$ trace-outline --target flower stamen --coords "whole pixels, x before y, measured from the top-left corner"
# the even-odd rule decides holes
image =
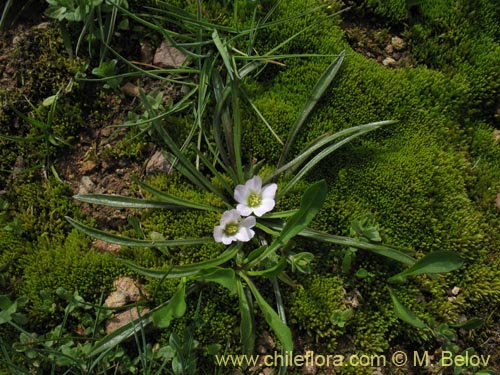
[[[262,199],[261,195],[253,191],[249,194],[247,203],[248,207],[258,207],[262,203]]]
[[[235,235],[238,231],[239,229],[239,225],[236,223],[233,222],[226,224],[224,231],[226,235],[231,236]]]

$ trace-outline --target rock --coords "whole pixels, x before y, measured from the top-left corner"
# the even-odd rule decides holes
[[[390,44],[388,44],[385,48],[385,52],[389,54],[392,54],[394,51],[394,46]]]
[[[383,65],[386,66],[394,66],[396,64],[396,60],[390,57],[386,57],[382,62]]]
[[[391,43],[394,48],[395,49],[399,51],[405,48],[405,43],[403,39],[399,37],[396,36],[391,38]]]
[[[116,292],[112,292],[106,299],[104,303],[107,307],[111,308],[115,308],[123,306],[127,304],[127,295],[121,291],[114,291]]]
[[[137,86],[130,82],[126,82],[121,88],[121,91],[126,95],[130,97],[138,97],[139,95],[139,90]]]
[[[462,290],[458,287],[456,286],[451,290],[451,294],[455,296],[457,296],[461,291]]]
[[[137,308],[135,307],[129,309],[122,312],[116,313],[114,317],[106,322],[106,333],[109,334],[122,327],[131,321],[136,319],[140,316],[147,314],[150,310],[146,308],[139,313]]]
[[[265,330],[259,340],[259,344],[263,346],[265,348],[269,350],[271,350],[275,349],[276,345],[271,335],[266,331]]]
[[[129,277],[120,277],[114,281],[115,290],[107,297],[105,301],[105,305],[112,308],[124,306],[126,304],[131,302],[135,302],[139,301],[141,296],[142,292],[136,285],[134,280]]]
[[[160,46],[160,47],[156,49],[155,54],[153,60],[153,64],[163,68],[176,68],[182,66],[186,60],[186,56],[180,51],[176,48],[169,45],[168,41],[163,41]]]
[[[78,194],[87,194],[92,193],[95,189],[96,185],[95,184],[91,179],[91,178],[87,176],[83,176],[79,187]]]
[[[97,165],[95,161],[89,160],[88,160],[84,162],[83,163],[80,169],[80,173],[85,174],[86,174],[92,171],[96,168]]]
[[[500,142],[500,130],[495,130],[494,133],[494,139],[496,142]]]
[[[309,359],[314,357],[314,352],[311,350],[306,350],[305,353],[304,357],[307,358],[307,359],[302,369],[302,374],[307,375],[315,375],[317,372],[317,368],[313,360]]]
[[[22,170],[24,169],[25,165],[24,158],[20,155],[16,158],[12,172],[12,179],[15,180],[22,174]]]
[[[162,151],[156,151],[147,163],[146,168],[146,174],[151,174],[157,172],[162,172],[169,173],[171,170],[171,165],[164,155]]]
[[[132,302],[136,302],[140,299],[141,293],[139,289],[136,285],[134,280],[129,277],[122,277],[115,280],[114,285],[117,291],[122,292],[127,296],[128,301]]]
[[[121,246],[116,244],[114,244],[101,240],[97,240],[93,243],[95,248],[104,252],[110,252],[115,253],[121,250]]]
[[[141,45],[140,52],[141,58],[140,60],[142,63],[149,64],[153,61],[153,54],[151,44],[148,42],[143,42],[139,44]]]

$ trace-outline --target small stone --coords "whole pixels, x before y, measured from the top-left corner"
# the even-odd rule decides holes
[[[121,246],[116,244],[114,244],[101,240],[97,240],[93,243],[95,248],[104,252],[110,252],[115,253],[120,251],[121,250]]]
[[[500,130],[495,130],[494,133],[494,139],[496,142],[500,142]]]
[[[141,45],[140,52],[141,58],[140,60],[142,63],[149,64],[153,61],[153,54],[151,44],[148,42],[143,42],[139,44]]]
[[[169,45],[168,41],[163,41],[160,46],[155,52],[153,60],[153,64],[163,68],[176,68],[182,66],[186,60],[186,56],[180,51],[176,48]]]
[[[139,314],[137,309],[138,308],[134,307],[119,313],[116,313],[114,317],[106,322],[106,334],[110,334],[120,328],[132,321],[137,319],[138,317],[147,314],[150,310],[146,308],[140,312],[140,316]]]
[[[115,308],[123,306],[128,303],[127,302],[127,298],[126,294],[121,291],[114,291],[107,297],[104,303],[107,307],[111,308]]]
[[[121,88],[122,92],[126,95],[130,97],[138,97],[139,95],[139,90],[137,86],[130,82],[126,82]]]
[[[386,66],[394,66],[396,64],[396,60],[390,57],[386,57],[382,62],[383,65]]]
[[[390,44],[388,44],[385,48],[385,52],[389,54],[392,54],[394,51],[394,46]]]
[[[405,48],[405,43],[403,39],[399,37],[396,36],[391,38],[391,43],[394,48],[395,49],[399,51]]]
[[[87,176],[83,176],[79,187],[78,194],[87,194],[92,193],[95,189],[96,185],[95,184],[91,179],[91,178]]]
[[[109,137],[111,134],[113,130],[111,127],[107,127],[103,128],[99,131],[100,135],[100,136],[105,137]]]
[[[455,296],[457,296],[461,291],[462,290],[458,287],[456,286],[451,290],[451,294]]]
[[[114,285],[117,291],[124,293],[129,301],[135,302],[139,300],[141,294],[139,289],[136,285],[134,280],[129,277],[122,277],[115,280]]]
[[[20,176],[25,166],[24,158],[20,155],[16,158],[12,172],[12,179],[15,180]]]
[[[162,151],[156,151],[147,163],[146,168],[146,174],[151,174],[157,172],[163,172],[167,173],[171,171],[171,165],[164,155]]]
[[[304,356],[307,359],[302,369],[302,374],[305,375],[315,375],[317,372],[317,368],[314,362],[315,361],[310,359],[314,357],[314,352],[311,350],[306,350]]]
[[[82,174],[86,174],[94,170],[95,169],[97,165],[95,161],[90,160],[86,160],[88,161],[83,162],[82,167],[81,165],[80,171]]]

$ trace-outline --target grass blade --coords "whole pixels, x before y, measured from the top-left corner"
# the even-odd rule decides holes
[[[216,258],[192,264],[173,266],[167,270],[155,270],[139,266],[131,262],[121,259],[122,262],[135,272],[144,276],[161,279],[164,278],[175,278],[189,276],[209,268],[218,266],[232,259],[241,248],[241,244],[237,243],[230,246],[221,254]]]
[[[90,194],[86,195],[75,195],[74,198],[82,202],[93,204],[103,205],[113,207],[142,209],[149,208],[172,209],[184,209],[188,208],[182,205],[168,203],[159,201],[147,200],[136,198],[104,194]],[[195,207],[188,207],[193,209]]]
[[[213,242],[213,238],[185,239],[158,241],[150,240],[139,240],[107,233],[107,232],[90,227],[79,222],[71,218],[66,216],[66,220],[74,227],[84,233],[94,238],[108,242],[124,246],[139,247],[183,246],[205,244],[203,243]]]
[[[306,121],[314,108],[329,86],[338,72],[345,56],[345,49],[338,57],[325,71],[318,80],[311,93],[302,110],[292,126],[278,163],[278,168],[282,166],[284,163],[299,131]]]

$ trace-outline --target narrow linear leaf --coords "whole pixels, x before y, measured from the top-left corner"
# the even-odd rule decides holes
[[[287,263],[286,258],[282,257],[280,261],[271,267],[264,270],[252,271],[247,271],[248,276],[253,276],[264,277],[268,278],[278,276],[285,268]]]
[[[456,324],[451,324],[450,326],[457,329],[467,329],[467,330],[480,328],[484,326],[484,322],[482,319],[478,318],[473,318],[471,319],[466,321],[462,323]]]
[[[139,247],[182,246],[203,244],[214,241],[210,238],[190,239],[167,240],[163,241],[143,240],[139,240],[112,234],[96,229],[80,223],[72,218],[65,216],[66,220],[75,228],[92,237],[108,242],[124,246]]]
[[[101,194],[89,194],[87,195],[75,195],[74,198],[82,202],[121,208],[134,208],[138,209],[143,208],[176,209],[187,209],[188,207],[176,204],[172,204],[160,201],[156,201],[115,195]]]
[[[319,101],[331,83],[338,72],[345,56],[345,49],[330,66],[325,71],[319,78],[311,92],[309,97],[297,118],[292,126],[279,160],[278,164],[278,168],[282,166],[286,160],[297,135],[300,130]]]
[[[404,305],[401,302],[394,293],[391,288],[388,287],[388,290],[395,309],[396,316],[407,323],[419,329],[427,328],[426,324],[421,321],[415,314]]]
[[[413,257],[399,250],[389,246],[370,243],[360,241],[347,237],[333,235],[308,228],[306,228],[301,232],[299,234],[300,236],[317,240],[323,242],[331,243],[370,251],[376,254],[381,255],[408,265],[413,265],[416,261]],[[275,228],[279,230],[279,226],[272,226]]]
[[[213,267],[214,268],[203,269],[197,272],[193,277],[196,280],[204,281],[215,282],[219,284],[228,289],[231,295],[235,295],[237,291],[236,288],[236,279],[234,270],[229,268]]]
[[[239,300],[239,309],[241,318],[240,327],[240,336],[242,347],[243,354],[250,355],[253,351],[255,343],[255,329],[253,321],[253,313],[245,292],[244,287],[240,279],[236,279],[236,288]]]
[[[214,29],[212,36],[215,45],[221,56],[227,71],[231,80],[234,80],[235,76],[235,71],[234,73],[233,67],[231,63],[231,59],[226,48],[223,44],[217,31],[217,29]]]
[[[431,274],[449,272],[459,268],[464,264],[464,259],[457,253],[449,251],[436,251],[428,254],[419,260],[409,268],[395,275],[388,279],[389,282],[400,282],[405,280],[409,276],[413,276],[426,273]]]
[[[131,269],[139,274],[154,278],[175,278],[193,275],[194,274],[205,269],[218,266],[228,261],[234,257],[241,248],[241,244],[237,243],[232,245],[216,258],[196,263],[184,265],[174,266],[167,270],[154,270],[136,265],[128,261],[121,259],[121,261]]]
[[[222,212],[224,211],[224,209],[212,206],[186,200],[174,197],[166,193],[160,191],[147,184],[144,183],[136,179],[132,180],[143,189],[156,197],[169,203],[187,208],[203,210],[207,211]]]
[[[259,307],[262,312],[267,323],[274,332],[278,338],[283,348],[286,353],[292,352],[293,348],[293,343],[291,331],[289,327],[282,321],[276,311],[270,306],[251,281],[251,280],[244,276],[244,278],[253,295],[254,296]]]
[[[316,215],[322,206],[326,198],[327,190],[326,182],[322,180],[310,186],[304,193],[299,210],[288,220],[278,237],[271,244],[267,249],[260,254],[253,260],[249,262],[247,267],[249,269],[257,264],[268,256],[278,248],[287,242],[296,235],[303,231]]]

